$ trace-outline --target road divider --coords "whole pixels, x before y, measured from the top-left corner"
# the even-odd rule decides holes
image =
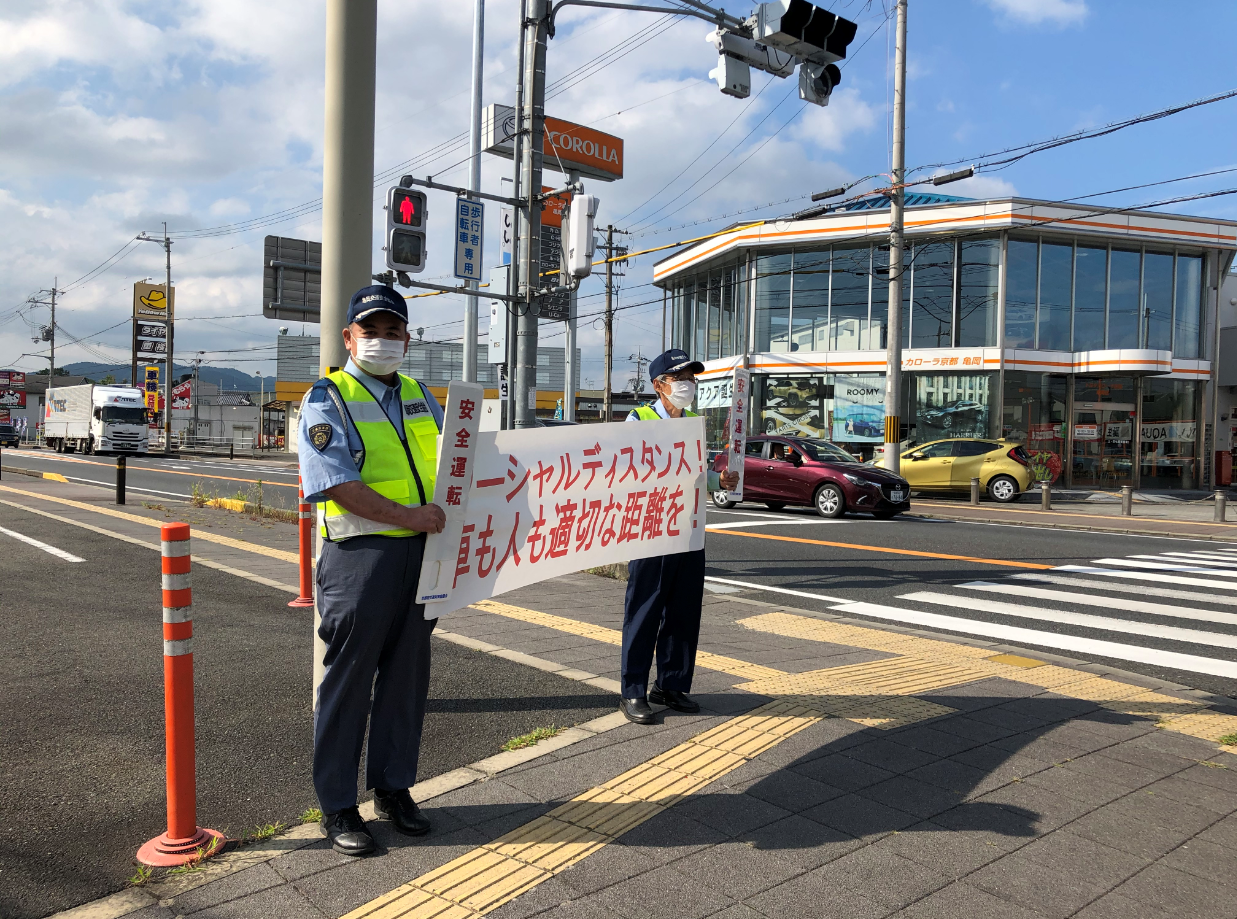
[[[289,603],[289,607],[314,607],[313,589],[313,561],[312,557],[313,535],[313,512],[311,506],[305,499],[303,487],[298,487],[298,531],[299,581],[300,589],[298,597]]]
[[[190,584],[191,550],[190,527],[185,522],[161,525],[167,813],[167,831],[144,844],[137,853],[138,861],[148,866],[171,867],[195,863],[219,850],[224,836],[217,831],[198,827],[196,823],[196,777],[194,707],[192,594]]]

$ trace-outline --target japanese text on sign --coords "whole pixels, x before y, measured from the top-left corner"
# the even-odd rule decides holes
[[[489,432],[476,435],[472,483],[447,498],[448,527],[427,539],[418,598],[430,619],[522,586],[597,565],[699,549],[704,547],[706,464],[703,418],[692,417],[638,423]],[[443,439],[443,457],[453,448],[453,422],[449,404]],[[458,529],[451,524],[458,514]]]
[[[480,280],[482,276],[482,251],[484,220],[484,205],[480,202],[459,198],[457,204],[454,229],[455,241],[455,277],[466,280]]]
[[[739,480],[736,487],[728,492],[728,500],[737,502],[743,499],[743,485],[744,457],[746,449],[748,402],[750,391],[750,371],[736,367],[731,392],[731,403],[727,423],[727,444],[728,452],[727,471],[738,474]]]

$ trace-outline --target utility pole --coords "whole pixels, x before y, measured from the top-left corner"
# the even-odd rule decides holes
[[[165,259],[166,273],[165,277],[164,304],[166,332],[166,344],[164,386],[164,450],[166,454],[171,448],[171,418],[173,363],[173,336],[174,316],[172,292],[170,254],[172,242],[168,234],[165,221],[162,239],[152,237],[143,231],[136,239],[155,242],[165,248]],[[136,376],[136,367],[132,375]]]
[[[193,360],[193,382],[192,393],[193,417],[192,442],[196,447],[196,441],[198,434],[199,404],[200,400],[199,382],[200,366],[202,361],[201,354],[204,352],[198,352],[198,356]]]
[[[540,286],[542,160],[543,156],[545,75],[548,22],[548,0],[526,0],[527,16],[521,21],[521,36],[524,53],[522,126],[527,141],[523,149],[519,192],[524,198],[519,213],[520,258],[518,263],[523,309],[516,322],[515,362],[511,393],[515,401],[515,429],[536,426],[536,380],[538,324],[537,303]]]
[[[475,0],[474,9],[470,126],[470,168],[469,191],[480,192],[481,176],[480,160],[481,144],[482,96],[484,30],[484,0]],[[464,382],[476,382],[478,378],[477,358],[478,296],[469,294],[466,298],[464,322],[464,340],[462,378]],[[478,289],[479,281],[475,280],[465,284],[468,288]]]
[[[40,331],[39,337],[34,341],[45,340],[50,343],[50,359],[48,375],[48,388],[52,387],[54,378],[55,354],[55,313],[56,299],[58,292],[58,276],[54,280],[52,289],[39,291],[39,295],[46,294],[50,296],[48,300],[39,299],[37,294],[28,299],[27,303],[31,305],[49,306],[51,316],[49,325]]]
[[[605,333],[604,356],[605,365],[604,370],[603,422],[612,422],[612,375],[613,353],[613,303],[612,299],[613,283],[613,239],[614,229],[612,225],[607,225],[606,250],[605,312],[604,325]]]
[[[378,0],[327,0],[321,285],[320,376],[343,366],[347,357],[340,333],[345,324],[348,302],[358,289],[372,283],[373,170],[374,155],[376,22]]]
[[[629,355],[629,360],[635,363],[636,367],[633,388],[633,393],[638,396],[642,391],[644,382],[643,377],[643,371],[645,364],[649,363],[649,359],[643,357],[642,350],[638,350],[637,355]]]
[[[890,235],[884,449],[884,466],[895,474],[900,472],[900,422],[902,346],[901,317],[903,254],[905,154],[905,115],[907,0],[897,0],[891,186],[890,195]]]

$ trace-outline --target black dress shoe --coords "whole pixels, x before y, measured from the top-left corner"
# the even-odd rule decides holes
[[[684,693],[672,690],[663,690],[655,682],[649,693],[649,701],[655,704],[664,705],[678,712],[694,714],[700,712],[700,705]]]
[[[636,724],[649,725],[656,723],[654,715],[646,699],[641,697],[632,699],[621,698],[619,708],[628,720]]]
[[[363,819],[361,818],[357,806],[352,807],[332,814],[324,814],[321,824],[334,850],[348,856],[362,856],[374,851],[375,843]]]
[[[420,811],[407,789],[388,791],[375,788],[375,809],[378,816],[390,820],[397,830],[405,835],[418,836],[427,834],[431,827],[430,821]]]

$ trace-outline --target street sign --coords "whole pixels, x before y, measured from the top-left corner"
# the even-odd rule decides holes
[[[159,403],[159,368],[156,366],[145,366],[144,388],[146,407],[151,411],[157,411]]]
[[[499,365],[499,387],[500,401],[504,402],[508,401],[509,395],[509,385],[507,369],[507,365],[504,363]]]
[[[543,225],[541,232],[541,248],[540,269],[543,275],[549,271],[557,271],[561,268],[562,254],[562,235],[560,227],[548,226]],[[552,321],[568,321],[570,313],[570,292],[564,291],[559,293],[547,294],[540,298],[539,318]],[[557,286],[561,283],[559,273],[542,277],[543,283],[548,287]]]
[[[504,207],[500,209],[501,264],[506,265],[511,264],[513,253],[513,242],[515,234],[514,219],[514,209],[510,207]]]
[[[170,309],[165,293],[164,285],[158,285],[142,282],[134,283],[133,296],[133,319],[138,320],[153,320],[162,322],[171,321],[174,317],[175,297],[176,291],[174,285],[171,290],[171,300]]]
[[[455,238],[455,277],[470,281],[480,280],[481,276],[484,217],[484,204],[480,202],[458,197],[454,230]]]
[[[266,318],[304,322],[319,322],[321,295],[321,243],[277,236],[266,236],[264,243],[263,266],[263,314]]]
[[[560,172],[575,170],[581,175],[603,181],[614,181],[623,177],[623,139],[584,126],[546,116],[543,168]],[[484,110],[482,119],[483,147],[487,152],[510,159],[513,157],[516,120],[514,107],[492,104]]]

